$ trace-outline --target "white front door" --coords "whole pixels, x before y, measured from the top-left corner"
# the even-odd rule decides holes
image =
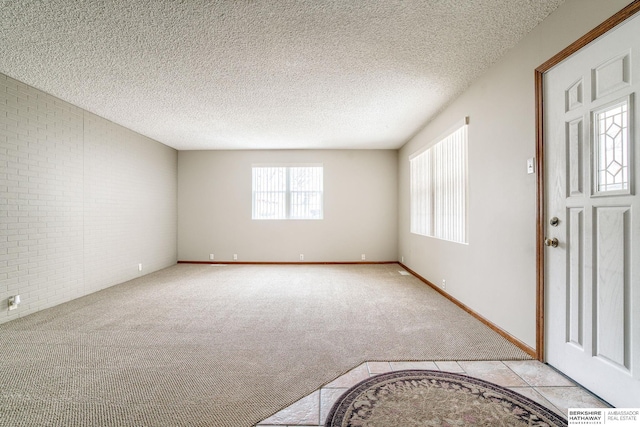
[[[619,407],[640,407],[640,196],[640,56],[640,15],[624,22],[548,71],[544,76],[544,89],[546,237],[545,260],[545,335],[546,361],[613,405]]]

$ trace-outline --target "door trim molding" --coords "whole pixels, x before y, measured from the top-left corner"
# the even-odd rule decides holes
[[[544,320],[545,306],[544,302],[545,292],[544,270],[545,264],[545,247],[543,243],[545,230],[544,163],[544,115],[543,82],[545,73],[568,57],[636,14],[640,12],[640,0],[634,1],[561,51],[535,69],[535,112],[537,181],[536,200],[537,211],[536,216],[536,344],[536,357],[539,361],[544,362],[544,344]]]

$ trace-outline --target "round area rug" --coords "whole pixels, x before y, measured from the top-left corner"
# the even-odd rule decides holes
[[[386,427],[443,426],[447,427],[472,426],[503,426],[507,427],[522,426],[567,426],[567,420],[528,398],[503,387],[478,379],[464,375],[439,371],[421,370],[406,370],[383,374],[364,380],[344,393],[333,406],[326,420],[325,427]]]

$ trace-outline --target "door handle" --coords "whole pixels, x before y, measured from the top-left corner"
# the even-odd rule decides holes
[[[554,247],[554,248],[558,247],[559,242],[557,238],[553,237],[555,238],[545,238],[544,243],[547,246]]]

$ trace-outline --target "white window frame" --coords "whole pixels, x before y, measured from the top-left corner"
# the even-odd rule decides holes
[[[252,164],[252,220],[322,220],[324,216],[324,171],[323,164],[310,163],[297,164]],[[315,181],[312,184],[312,188],[303,190],[296,190],[291,178],[295,173],[295,169],[301,168],[313,168],[320,169],[316,171]],[[271,216],[262,214],[259,208],[258,198],[260,193],[270,193],[277,196],[273,199],[281,199],[273,202],[277,205],[276,214]],[[296,203],[294,203],[295,196],[306,192],[308,196],[317,198],[314,213],[305,211],[296,213]],[[278,168],[283,177],[279,182],[259,182],[259,178],[256,175],[256,169],[274,169],[274,174]],[[306,205],[299,205],[304,208]]]
[[[468,116],[461,121],[443,136],[409,156],[410,166],[410,233],[464,244],[468,243]]]

